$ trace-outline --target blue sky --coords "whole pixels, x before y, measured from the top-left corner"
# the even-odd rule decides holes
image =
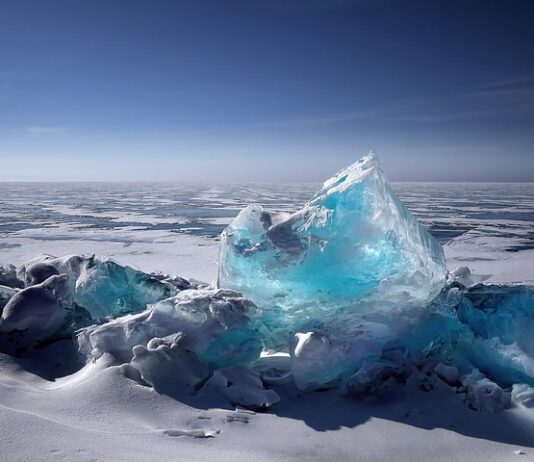
[[[0,181],[30,180],[313,181],[324,179],[372,148],[379,154],[390,179],[405,181],[534,181],[534,3],[526,1],[455,1],[307,0],[234,1],[4,0],[0,6]]]

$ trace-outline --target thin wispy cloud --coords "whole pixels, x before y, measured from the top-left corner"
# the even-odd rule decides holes
[[[218,129],[256,127],[304,128],[309,127],[333,126],[347,123],[396,121],[395,122],[431,123],[448,122],[457,120],[504,116],[520,114],[534,113],[534,80],[525,78],[479,85],[471,91],[462,93],[428,97],[412,96],[395,99],[373,109],[349,111],[345,112],[267,121],[263,122],[228,124],[221,125]]]
[[[507,79],[494,81],[483,84],[481,87],[487,89],[497,89],[514,87],[528,85],[534,85],[534,76],[525,76],[520,78]]]
[[[505,116],[519,114],[534,113],[534,79],[523,78],[481,85],[476,89],[470,92],[441,96],[398,98],[372,110],[364,110],[302,118],[273,121],[261,124],[261,126],[298,127],[332,125],[355,121],[398,121],[420,123],[435,123],[466,119]]]
[[[343,113],[336,113],[328,115],[320,115],[312,117],[306,117],[289,119],[285,119],[262,123],[257,124],[263,126],[274,126],[297,127],[302,127],[327,125],[350,121],[367,119],[376,114],[374,111],[350,111]]]
[[[60,126],[30,126],[25,129],[26,132],[30,134],[63,134],[69,132],[69,128]]]

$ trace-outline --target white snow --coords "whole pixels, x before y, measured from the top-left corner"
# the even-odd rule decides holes
[[[534,415],[528,403],[532,400],[530,390],[515,390],[515,407],[494,413],[473,410],[443,381],[427,394],[409,384],[383,400],[365,401],[352,399],[334,392],[300,393],[280,379],[281,386],[274,385],[274,391],[282,398],[265,413],[256,413],[236,408],[229,399],[203,405],[173,398],[127,378],[119,366],[108,367],[106,354],[73,375],[51,382],[24,370],[16,360],[0,355],[0,453],[2,462],[75,460],[80,461],[203,461],[346,461],[399,461],[504,462],[517,459],[517,452],[530,458],[534,453]],[[480,402],[496,392],[491,388],[476,389],[475,395]],[[194,243],[186,252],[193,257],[198,249]],[[276,360],[288,360],[287,355],[277,355]],[[187,266],[192,260],[180,263]],[[209,250],[217,251],[214,244]]]
[[[2,237],[2,242],[6,247],[0,253],[0,263],[10,263],[18,266],[43,253],[60,256],[72,254],[93,254],[97,252],[99,256],[110,257],[123,265],[127,265],[145,272],[161,272],[208,282],[216,281],[217,274],[217,240],[185,234],[178,234],[165,231],[139,230],[117,230],[109,231],[73,230],[47,229],[25,230],[18,233],[16,237]]]
[[[510,252],[503,249],[513,244],[513,240],[505,237],[483,236],[473,232],[469,232],[445,244],[444,249],[448,266],[450,270],[465,266],[469,267],[472,273],[482,275],[487,275],[487,282],[504,283],[519,283],[534,284],[534,268],[531,264],[534,260],[534,249],[527,249],[516,252]]]
[[[423,392],[414,382],[392,389],[382,399],[358,400],[343,395],[334,390],[303,393],[292,386],[286,371],[289,354],[281,353],[275,355],[261,355],[273,375],[262,379],[281,398],[266,396],[271,406],[267,412],[253,412],[239,408],[239,398],[257,397],[255,389],[225,391],[232,379],[229,373],[210,384],[223,389],[217,401],[194,401],[185,392],[180,399],[139,384],[139,377],[128,378],[131,369],[111,362],[106,353],[74,373],[52,381],[46,379],[46,367],[67,368],[65,364],[32,363],[0,354],[0,462],[93,461],[131,462],[166,461],[292,461],[501,462],[534,459],[534,390],[528,386],[513,387],[512,407],[496,413],[472,410],[465,403],[466,394],[457,392],[448,383],[457,380],[457,372],[442,364],[434,369],[437,376],[431,391]],[[56,255],[96,253],[147,272],[157,271],[212,282],[216,280],[217,240],[189,234],[124,226],[111,229],[92,229],[81,223],[70,222],[25,229],[0,236],[0,263],[22,264],[41,253]],[[473,274],[489,275],[492,282],[534,282],[534,250],[506,251],[513,244],[522,244],[528,230],[527,222],[491,221],[484,225],[517,225],[517,237],[497,236],[479,227],[453,239],[444,247],[449,270],[468,265]],[[74,217],[86,213],[124,223],[166,224],[180,220],[148,214],[92,211],[57,205],[54,211]],[[472,407],[498,410],[502,396],[492,383],[471,382],[464,378]],[[301,334],[298,356],[310,349],[308,336]],[[452,212],[475,210],[477,206],[465,201],[463,205],[451,207]],[[472,220],[452,217],[451,224],[470,225]],[[220,198],[219,192],[215,189],[203,193],[205,198]],[[4,212],[2,218],[16,219],[25,213]],[[161,352],[173,343],[165,340],[162,345],[149,345]],[[283,190],[272,197],[278,203],[288,192]],[[531,211],[529,204],[517,207],[516,213]],[[228,223],[228,218],[216,217],[211,223]],[[0,295],[14,292],[0,286]],[[272,364],[279,364],[279,374],[274,374]],[[292,211],[292,205],[278,207]]]
[[[159,461],[236,461],[398,461],[505,462],[514,458],[518,449],[531,456],[534,452],[533,416],[521,409],[510,409],[497,414],[475,412],[466,407],[460,397],[444,386],[428,393],[407,389],[396,399],[383,402],[367,402],[355,401],[335,393],[313,393],[304,395],[289,390],[268,414],[236,409],[229,405],[225,408],[199,408],[158,393],[125,377],[118,367],[106,367],[105,358],[87,366],[73,376],[52,383],[26,372],[3,354],[0,358],[0,389],[1,459],[6,462],[67,460],[132,462]]]

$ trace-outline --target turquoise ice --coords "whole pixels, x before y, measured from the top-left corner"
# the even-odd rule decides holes
[[[82,256],[74,255],[58,258],[48,255],[43,255],[34,259],[21,267],[20,274],[28,285],[42,282],[52,275],[57,274],[66,274],[68,278],[68,285],[74,301],[77,305],[87,311],[90,318],[95,319],[142,311],[148,304],[152,304],[176,294],[177,288],[170,282],[160,280],[157,276],[147,274],[127,266],[123,266],[109,259],[90,255]]]
[[[268,315],[295,324],[314,319],[326,320],[341,310],[362,311],[364,306],[384,304],[388,306],[416,305],[423,306],[439,293],[444,284],[446,273],[443,249],[405,207],[388,184],[376,155],[371,153],[325,182],[323,186],[303,208],[292,214],[273,214],[258,205],[249,205],[236,217],[222,234],[220,248],[218,282],[219,287],[238,290],[260,307],[270,310]]]
[[[1,280],[14,286],[0,288],[5,307],[0,313],[0,351],[30,356],[44,345],[75,338],[81,357],[91,361],[105,354],[115,358],[133,378],[171,395],[178,386],[194,393],[203,383],[237,404],[264,407],[278,399],[262,387],[260,378],[275,383],[290,378],[301,391],[340,386],[361,397],[391,379],[403,382],[412,373],[436,374],[453,387],[462,386],[472,407],[479,409],[501,409],[511,385],[524,384],[520,391],[534,385],[534,288],[530,286],[481,284],[488,276],[478,276],[463,267],[447,275],[443,249],[402,204],[386,180],[376,156],[371,153],[328,180],[306,205],[294,213],[272,213],[256,205],[247,206],[231,223],[221,236],[218,288],[176,277],[145,273],[96,256],[38,257]]]

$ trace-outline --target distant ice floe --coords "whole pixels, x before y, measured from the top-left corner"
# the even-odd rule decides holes
[[[125,376],[170,396],[217,396],[233,405],[262,410],[274,404],[280,399],[272,386],[296,387],[305,391],[336,387],[360,398],[383,392],[389,385],[417,381],[421,390],[429,390],[438,382],[463,394],[469,407],[494,413],[512,404],[531,407],[534,383],[534,341],[530,338],[534,322],[534,288],[530,286],[487,284],[488,275],[475,275],[466,266],[448,274],[442,248],[401,203],[387,183],[376,156],[370,154],[327,181],[311,201],[296,213],[272,213],[258,206],[249,206],[230,223],[222,236],[218,287],[183,278],[142,272],[104,257],[74,255],[58,258],[44,254],[18,268],[7,267],[0,270],[0,351],[27,359],[48,357],[54,364],[57,344],[75,346],[71,365],[102,361],[119,366]]]

